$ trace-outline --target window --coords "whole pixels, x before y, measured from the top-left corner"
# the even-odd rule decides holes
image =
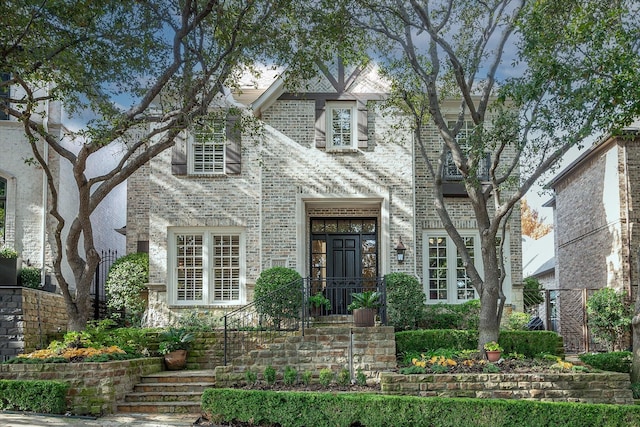
[[[327,121],[326,125],[327,149],[335,151],[347,150],[349,151],[357,149],[358,145],[357,126],[357,111],[355,102],[326,102],[326,117]]]
[[[425,252],[427,259],[425,263],[425,279],[426,293],[428,302],[458,303],[477,298],[475,290],[471,283],[471,279],[467,276],[462,259],[458,254],[455,244],[444,231],[440,233],[425,234]],[[462,234],[465,244],[474,263],[481,260],[475,258],[479,248],[479,239],[471,234]],[[481,270],[481,266],[477,267]]]
[[[444,180],[453,181],[460,181],[463,179],[462,174],[455,164],[451,152],[448,152],[443,170]],[[474,127],[473,121],[465,121],[458,133],[456,139],[463,150],[467,150],[469,148],[466,142]],[[490,155],[486,152],[484,158],[479,160],[478,169],[478,176],[480,180],[487,181],[489,177]],[[447,125],[451,129],[455,127],[455,122],[451,121]]]
[[[244,234],[240,229],[199,229],[177,230],[170,233],[170,240],[173,245],[170,249],[170,257],[173,269],[173,284],[172,301],[177,304],[213,304],[220,305],[244,303]]]
[[[5,235],[6,213],[6,206],[7,182],[4,178],[0,178],[0,243],[4,242]]]
[[[221,174],[225,173],[225,160],[226,128],[224,120],[210,120],[208,123],[199,125],[194,128],[190,136],[190,152],[189,159],[190,163],[189,167],[190,173],[197,174]]]
[[[10,86],[0,85],[0,120],[9,120],[9,116],[2,108],[4,105],[6,99],[10,98]],[[10,79],[10,73],[0,73],[0,84],[6,82]]]

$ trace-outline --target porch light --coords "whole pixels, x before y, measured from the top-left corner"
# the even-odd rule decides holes
[[[400,237],[397,245],[395,249],[397,254],[397,261],[400,263],[404,262],[406,248],[402,242],[401,237]]]

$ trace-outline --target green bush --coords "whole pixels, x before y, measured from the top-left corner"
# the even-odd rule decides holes
[[[425,314],[425,296],[420,283],[415,277],[404,273],[392,273],[385,276],[386,289],[387,295],[387,310],[388,324],[398,330],[408,330],[417,328],[419,324],[423,321]]]
[[[395,334],[396,340],[396,351],[398,355],[428,353],[437,349],[464,350],[476,350],[478,345],[478,330],[469,330],[438,329],[432,330],[400,331]],[[501,331],[498,341],[505,353],[519,353],[531,358],[535,357],[542,353],[552,354],[559,356],[563,355],[562,339],[555,332],[545,331]]]
[[[41,269],[36,267],[23,267],[20,272],[20,282],[21,286],[36,289],[40,289],[41,279]]]
[[[278,329],[282,326],[282,322],[288,319],[295,319],[299,317],[303,302],[303,298],[302,279],[299,273],[292,269],[283,267],[273,267],[262,272],[256,282],[254,297],[254,302],[257,310],[261,315],[266,317],[268,322],[275,328]]]
[[[610,288],[604,288],[595,292],[587,301],[587,305],[588,325],[595,341],[605,344],[609,351],[623,350],[626,346],[624,343],[626,333],[628,332],[631,324],[631,307],[625,303],[624,295]]]
[[[272,385],[275,384],[276,380],[276,372],[275,368],[271,366],[267,366],[264,371],[264,374],[263,374],[265,381],[268,385]]]
[[[510,330],[525,330],[528,323],[531,319],[531,315],[527,313],[521,312],[512,312],[508,319],[508,326]]]
[[[34,411],[32,412],[62,414],[66,412],[66,395],[69,387],[66,383],[55,381],[29,380],[0,380],[0,410],[7,410]]]
[[[461,304],[448,304],[440,303],[426,306],[424,318],[420,325],[420,329],[448,329],[475,330],[478,328],[479,322],[480,304],[479,300],[471,300]]]
[[[583,403],[566,403],[500,399],[428,398],[413,396],[393,396],[363,393],[278,392],[254,390],[222,389],[211,388],[204,391],[202,399],[202,410],[211,415],[211,422],[221,424],[234,420],[255,425],[278,425],[282,427],[312,426],[316,427],[335,426],[400,427],[427,426],[465,426],[488,427],[502,426],[607,427],[640,427],[640,407],[631,405],[598,405]]]
[[[149,258],[147,253],[134,253],[122,257],[116,260],[110,268],[105,286],[107,298],[107,305],[109,309],[116,311],[113,315],[122,322],[131,324],[133,326],[140,326],[143,313],[145,309],[145,301],[140,294],[145,288],[148,282],[149,274]],[[117,312],[124,312],[124,319],[120,313]]]
[[[579,359],[586,364],[594,368],[607,371],[626,373],[630,373],[633,356],[632,352],[625,351],[620,352],[615,352],[595,354],[583,354],[579,355]]]
[[[87,341],[94,347],[98,348],[103,347],[116,346],[120,348],[130,355],[143,355],[148,353],[153,337],[157,337],[156,331],[149,329],[143,329],[135,327],[123,328],[118,328],[116,323],[112,318],[99,321],[90,321],[83,332]],[[68,342],[72,335],[68,336],[65,334],[65,342]]]
[[[537,278],[532,277],[528,277],[523,280],[523,293],[524,309],[527,310],[531,307],[536,306],[544,302],[544,288]]]

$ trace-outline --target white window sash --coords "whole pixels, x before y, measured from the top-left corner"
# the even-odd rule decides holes
[[[350,151],[357,150],[358,139],[357,128],[357,115],[358,113],[355,102],[337,101],[335,102],[327,102],[325,110],[326,120],[326,145],[328,151]],[[348,112],[349,117],[337,114],[339,111]],[[347,139],[347,143],[343,142]]]

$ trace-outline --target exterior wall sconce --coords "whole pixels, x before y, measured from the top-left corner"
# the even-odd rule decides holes
[[[406,248],[404,244],[402,243],[401,236],[397,245],[395,249],[396,250],[397,260],[399,263],[403,263],[405,259],[405,254]]]

